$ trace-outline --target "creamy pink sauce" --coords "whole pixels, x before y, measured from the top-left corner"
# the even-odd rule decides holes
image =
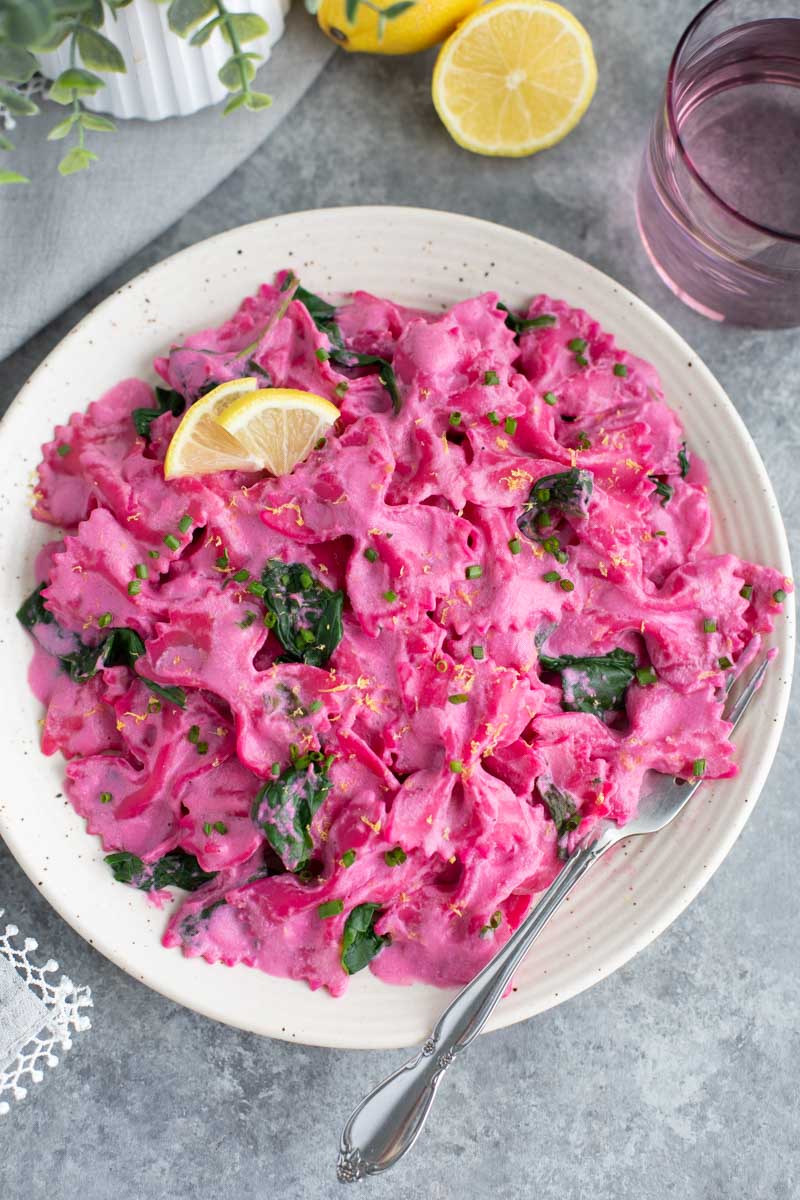
[[[665,402],[655,368],[617,346],[586,313],[540,295],[525,315],[555,318],[515,338],[491,293],[460,303],[439,317],[358,292],[336,315],[348,347],[392,361],[402,403],[397,415],[373,368],[339,368],[323,354],[330,342],[295,299],[253,355],[266,383],[312,390],[340,407],[341,421],[322,446],[285,478],[232,473],[164,482],[163,458],[179,418],[167,413],[153,421],[150,441],[136,435],[131,412],[154,404],[153,390],[140,380],[125,380],[56,431],[40,465],[35,517],[70,531],[39,556],[45,604],[58,623],[39,625],[31,685],[47,708],[41,749],[66,756],[68,798],[106,851],[128,851],[150,864],[180,847],[213,876],[173,914],[163,942],[212,961],[241,962],[341,994],[348,982],[341,958],[345,921],[358,904],[378,905],[375,933],[390,937],[369,965],[387,983],[463,984],[490,958],[560,868],[563,855],[601,819],[629,820],[648,769],[688,776],[700,759],[709,778],[736,774],[722,708],[725,682],[754,652],[781,610],[775,593],[792,587],[777,571],[706,549],[711,529],[705,468],[689,446],[690,468],[681,473],[682,426]],[[258,581],[269,558],[304,565],[323,586],[344,591],[343,637],[323,666],[281,662],[282,646],[264,622],[264,600],[232,577],[243,569]],[[288,768],[291,746],[328,754],[330,789],[307,828],[316,873],[263,873],[275,859],[253,814],[254,797],[277,765]],[[266,284],[222,328],[194,334],[155,365],[163,380],[192,402],[204,386],[245,374],[243,355],[285,297]],[[565,711],[562,705],[593,691],[593,677],[580,665],[556,673],[542,669],[538,651],[552,658],[627,652],[648,681],[631,676],[619,712]],[[105,667],[85,683],[72,682],[53,656],[103,639],[102,614],[141,637],[146,650],[134,666]],[[517,527],[535,482],[576,467],[589,475],[592,493],[529,539]],[[186,691],[186,707],[157,702],[140,676]],[[575,820],[560,834],[545,795],[568,796]],[[137,595],[128,591],[141,562],[149,569]],[[297,810],[293,801],[276,824],[285,835]],[[651,475],[673,490],[664,504]],[[554,534],[565,563],[543,545]]]

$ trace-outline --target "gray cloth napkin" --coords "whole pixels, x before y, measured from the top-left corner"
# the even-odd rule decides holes
[[[239,111],[224,119],[218,106],[190,116],[157,122],[121,121],[116,135],[97,134],[93,147],[101,157],[89,170],[63,179],[56,171],[63,144],[46,142],[46,134],[64,112],[56,104],[46,104],[40,117],[20,120],[14,134],[13,167],[32,179],[32,184],[0,187],[0,359],[6,356],[52,318],[184,214],[231,173],[262,143],[303,95],[335,50],[300,4],[292,6],[283,37],[258,75],[258,87],[273,95],[273,107],[261,113]]]

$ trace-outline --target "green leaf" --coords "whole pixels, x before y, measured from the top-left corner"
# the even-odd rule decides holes
[[[45,52],[50,52],[58,48],[65,40],[72,30],[72,24],[68,21],[56,21],[42,38],[38,39],[30,45],[30,49],[36,53]]]
[[[195,46],[202,46],[208,41],[214,31],[223,19],[218,15],[210,21],[203,25],[194,33],[190,39],[190,45]]]
[[[626,691],[634,677],[636,669],[636,656],[620,647],[604,655],[594,656],[581,656],[565,655],[553,657],[540,653],[539,662],[543,670],[561,674],[562,696],[561,707],[565,711],[590,713],[602,718],[605,711],[624,709]]]
[[[16,612],[16,617],[29,632],[38,624],[55,624],[55,617],[49,610],[45,608],[42,593],[47,584],[43,582],[33,591]]]
[[[267,94],[255,91],[250,91],[245,94],[245,105],[248,110],[253,111],[259,111],[270,107],[272,103],[272,97]]]
[[[77,42],[80,55],[83,62],[87,67],[106,72],[125,73],[127,69],[124,59],[118,48],[107,37],[93,29],[81,28],[77,35]]]
[[[98,29],[104,24],[104,16],[102,0],[89,0],[84,5],[80,15],[80,19],[82,23],[94,29]]]
[[[27,183],[31,183],[29,178],[17,172],[10,170],[0,169],[0,185]]]
[[[0,104],[4,105],[14,116],[29,116],[37,114],[40,110],[36,104],[27,97],[21,94],[14,89],[6,87],[0,84]]]
[[[60,162],[58,166],[59,173],[63,176],[67,176],[88,168],[93,160],[97,160],[97,155],[83,147],[75,146],[67,152]]]
[[[314,848],[309,829],[312,820],[331,788],[331,781],[322,763],[311,762],[306,755],[287,768],[279,777],[264,784],[253,799],[252,819],[264,832],[270,844],[288,870],[296,871],[305,863]]]
[[[132,418],[137,434],[147,440],[152,437],[151,425],[154,420],[168,411],[175,416],[181,415],[185,409],[186,401],[176,390],[159,387],[155,387],[156,407],[141,407],[133,409]]]
[[[62,139],[68,135],[79,118],[79,114],[72,113],[51,129],[47,136],[47,140],[53,141]]]
[[[355,24],[360,0],[347,0],[345,10],[346,19],[351,25]]]
[[[74,67],[67,69],[59,75],[53,83],[48,94],[48,98],[60,104],[65,105],[71,103],[76,95],[93,95],[102,88],[106,86],[105,81],[93,73],[81,68]]]
[[[210,873],[201,869],[195,856],[177,847],[154,863],[145,864],[141,858],[126,851],[115,852],[106,856],[105,861],[110,867],[117,882],[127,884],[144,891],[159,890],[169,887],[174,887],[193,892],[216,877],[216,872]]]
[[[145,686],[159,698],[180,708],[185,710],[187,702],[185,690],[179,686],[164,686],[142,675],[137,676]]]
[[[5,0],[0,10],[4,17],[4,34],[7,41],[19,46],[30,46],[46,33],[52,21],[53,12],[50,0]]]
[[[663,478],[655,475],[648,475],[648,477],[655,486],[654,494],[661,496],[661,503],[662,507],[666,505],[672,497],[675,489]]]
[[[270,559],[262,574],[262,580],[265,590],[264,602],[277,619],[273,631],[287,652],[283,661],[300,662],[319,667],[326,663],[342,638],[342,612],[344,592],[328,590],[317,581],[303,563],[287,564],[277,559]]]
[[[38,68],[36,58],[27,50],[17,46],[0,43],[0,78],[12,82],[23,83],[29,81]]]
[[[411,8],[415,6],[416,0],[397,0],[399,1],[382,10],[383,21],[395,19]]]
[[[242,86],[242,80],[239,67],[239,61],[235,58],[231,56],[218,71],[218,77],[225,87],[230,91],[238,91]]]
[[[590,471],[572,468],[565,471],[542,477],[532,485],[528,499],[517,522],[519,530],[530,540],[542,540],[542,528],[538,522],[541,515],[555,511],[572,516],[587,516],[593,490],[593,477]]]
[[[579,827],[582,817],[580,811],[571,796],[557,788],[554,784],[550,783],[547,787],[540,787],[541,797],[555,824],[559,841],[558,851],[559,857],[563,858],[567,856],[566,840],[568,833],[573,831]]]
[[[85,129],[98,132],[117,132],[117,125],[109,118],[88,112],[84,112],[80,114],[80,123]]]
[[[239,14],[229,14],[227,21],[223,21],[221,25],[221,33],[230,46],[234,46],[234,37],[243,44],[263,36],[269,32],[269,25],[262,17],[252,13],[241,13]]]
[[[213,0],[171,0],[167,14],[168,23],[171,30],[184,38],[197,25],[215,12],[216,6]]]
[[[245,104],[247,97],[247,93],[243,91],[233,93],[227,101],[223,109],[223,115],[226,116],[233,112]]]
[[[14,150],[15,146],[13,142],[3,134],[0,134],[0,150],[8,152]]]
[[[380,904],[364,903],[353,908],[349,914],[344,925],[341,955],[342,966],[350,976],[363,969],[391,939],[388,935],[378,936],[374,930],[374,924],[380,913]]]

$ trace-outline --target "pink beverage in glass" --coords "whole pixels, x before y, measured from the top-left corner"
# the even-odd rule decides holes
[[[699,13],[680,40],[669,70],[664,105],[653,126],[641,169],[637,193],[637,217],[642,241],[659,275],[684,302],[713,319],[766,328],[800,326],[800,0],[772,3],[761,0],[715,0]]]

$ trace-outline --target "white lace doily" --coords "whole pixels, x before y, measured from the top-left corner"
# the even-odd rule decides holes
[[[8,1114],[10,1106],[7,1098],[21,1099],[27,1096],[27,1082],[38,1083],[43,1079],[43,1066],[54,1067],[60,1061],[54,1049],[69,1050],[72,1045],[72,1033],[90,1029],[90,1019],[79,1011],[93,1006],[89,987],[77,987],[63,974],[57,983],[46,977],[58,971],[58,963],[51,958],[41,967],[32,962],[31,954],[38,949],[37,940],[25,937],[21,947],[14,942],[19,933],[17,926],[9,923],[0,937],[0,1115]]]

